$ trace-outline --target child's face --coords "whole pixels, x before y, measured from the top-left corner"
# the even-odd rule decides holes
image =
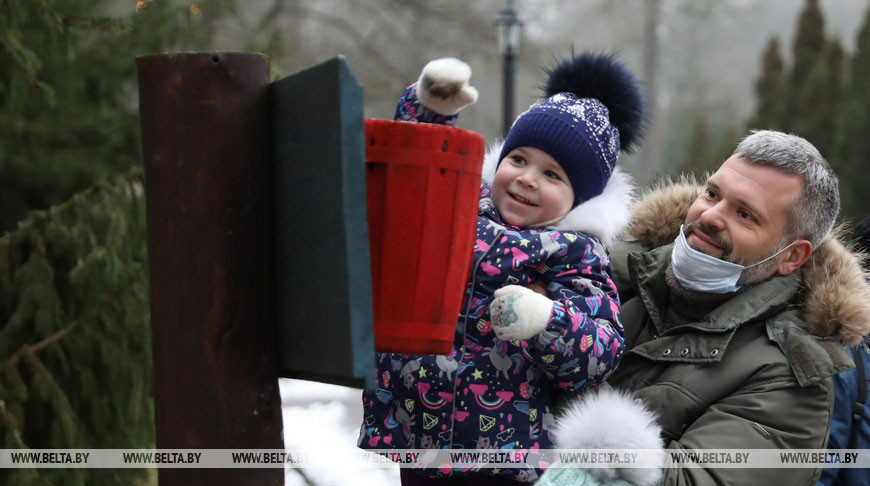
[[[562,218],[572,209],[574,195],[572,185],[561,167],[547,152],[531,147],[516,147],[500,163],[495,175],[492,187],[493,201],[504,221],[514,226],[522,228],[549,223]]]

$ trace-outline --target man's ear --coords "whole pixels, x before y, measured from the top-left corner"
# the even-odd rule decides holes
[[[806,263],[809,259],[812,253],[813,248],[811,243],[807,240],[797,240],[794,244],[779,257],[779,262],[777,268],[777,273],[784,276],[792,273]]]

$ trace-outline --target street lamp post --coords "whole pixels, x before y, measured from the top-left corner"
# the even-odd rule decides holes
[[[513,122],[513,113],[515,66],[515,59],[519,52],[522,36],[522,22],[514,7],[514,0],[507,0],[507,6],[500,11],[496,18],[495,24],[499,51],[503,59],[503,136],[506,136]]]

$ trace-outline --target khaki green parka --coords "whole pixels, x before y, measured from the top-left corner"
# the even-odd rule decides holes
[[[626,330],[626,352],[619,367],[606,381],[614,387],[631,391],[657,413],[667,449],[825,449],[834,398],[830,376],[855,366],[843,349],[870,331],[870,289],[863,277],[858,259],[832,236],[816,250],[808,265],[788,276],[778,276],[740,292],[698,322],[668,328],[661,321],[670,291],[665,281],[673,241],[691,203],[702,188],[687,183],[658,190],[637,204],[629,234],[635,241],[611,248],[622,305],[620,317]],[[664,471],[664,485],[814,485],[822,470],[808,469],[670,468]]]

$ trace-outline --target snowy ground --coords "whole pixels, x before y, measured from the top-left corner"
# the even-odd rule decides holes
[[[356,442],[362,417],[361,389],[357,389],[314,382],[281,378],[279,382],[282,402],[285,444],[286,449],[317,450],[325,449],[357,451]],[[313,485],[322,486],[361,484],[376,486],[399,486],[399,470],[396,466],[388,468],[369,468],[303,469],[303,473]],[[307,486],[305,479],[293,469],[287,469],[285,473],[285,486]]]

